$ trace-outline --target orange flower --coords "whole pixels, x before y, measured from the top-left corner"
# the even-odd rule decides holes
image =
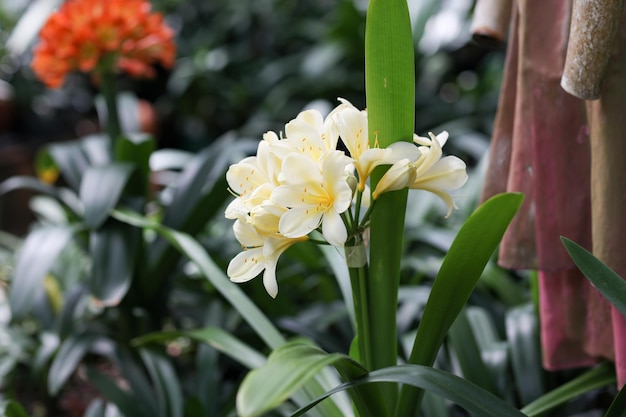
[[[136,77],[154,77],[153,63],[158,63],[168,68],[174,64],[176,49],[173,40],[173,32],[164,22],[161,13],[152,13],[148,0],[67,0],[58,11],[52,14],[40,32],[40,42],[35,48],[32,67],[36,75],[48,86],[53,88],[61,86],[68,72],[76,70],[83,72],[120,70]]]

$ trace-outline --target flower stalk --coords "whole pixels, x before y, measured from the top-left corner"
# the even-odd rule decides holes
[[[112,141],[114,141],[121,136],[121,127],[117,102],[117,91],[115,83],[116,79],[115,74],[113,71],[107,69],[108,66],[104,66],[106,67],[100,71],[100,77],[101,89],[106,105],[106,131]]]

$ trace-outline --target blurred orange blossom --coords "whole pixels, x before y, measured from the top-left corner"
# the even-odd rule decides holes
[[[172,29],[165,24],[162,14],[151,11],[151,4],[145,0],[69,0],[50,16],[40,32],[40,43],[35,47],[32,67],[37,77],[49,87],[54,88],[62,85],[67,73],[76,70],[87,73],[95,71],[123,71],[134,77],[153,77],[155,72],[151,64],[158,63],[167,68],[173,66],[176,51]]]

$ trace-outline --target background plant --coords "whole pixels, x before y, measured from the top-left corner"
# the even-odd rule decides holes
[[[215,2],[175,1],[154,2],[178,31],[179,58],[173,74],[161,70],[155,82],[138,82],[119,78],[117,86],[153,103],[161,123],[156,146],[198,150],[215,141],[222,143],[198,155],[165,151],[151,159],[154,172],[150,177],[159,187],[158,201],[171,208],[172,195],[185,189],[193,196],[207,178],[224,178],[217,168],[207,173],[206,166],[217,160],[222,168],[255,148],[245,146],[245,138],[256,138],[265,130],[277,130],[308,103],[332,104],[339,95],[362,107],[364,79],[362,57],[364,9],[357,1],[297,3],[277,1],[241,2],[227,0]],[[141,355],[139,345],[128,344],[129,355],[113,354],[111,341],[91,340],[93,348],[84,358],[96,371],[72,373],[75,363],[61,355],[61,342],[84,332],[108,336],[117,331],[118,313],[112,308],[94,309],[84,291],[90,257],[80,245],[64,249],[35,304],[41,310],[21,319],[9,317],[5,303],[2,330],[3,367],[2,396],[24,401],[33,415],[69,408],[66,394],[46,394],[49,371],[55,362],[66,365],[69,385],[87,375],[108,403],[95,401],[90,415],[98,415],[116,404],[121,411],[135,403],[161,398],[150,412],[183,411],[185,415],[232,415],[235,391],[247,368],[258,366],[269,347],[212,282],[204,279],[196,265],[168,250],[168,283],[160,288],[164,297],[148,303],[160,316],[155,325],[146,325],[144,315],[133,316],[132,325],[142,332],[152,329],[172,331],[149,345],[149,353]],[[467,25],[470,3],[421,2],[412,10],[414,34],[417,48],[416,132],[448,130],[455,133],[447,151],[464,156],[477,169],[459,204],[462,208],[444,223],[438,202],[424,195],[409,200],[399,298],[400,346],[408,356],[404,340],[411,340],[434,277],[456,231],[477,204],[481,164],[497,96],[502,53],[485,50],[471,44],[462,28]],[[437,367],[457,372],[484,387],[496,385],[504,398],[521,407],[548,389],[574,377],[578,373],[546,374],[540,369],[530,275],[505,273],[490,263],[472,295],[467,316],[478,347],[472,352],[479,355],[490,372],[466,368],[476,360],[462,359],[473,344],[455,343],[452,335],[437,359]],[[347,352],[352,336],[349,302],[345,302],[342,281],[335,281],[337,258],[310,245],[293,248],[282,257],[278,273],[282,295],[270,304],[259,282],[247,283],[244,289],[253,304],[262,305],[264,314],[283,335],[308,337],[327,351]],[[29,61],[28,48],[16,55],[2,42],[1,78],[11,83],[18,112],[11,131],[2,133],[2,145],[18,143],[31,149],[51,139],[72,138],[97,128],[96,93],[88,78],[74,74],[62,91],[52,92],[35,83],[26,65]],[[215,278],[239,249],[229,232],[230,224],[221,220],[221,205],[228,196],[223,183],[201,188],[211,196],[211,209],[199,208],[205,221],[191,228],[219,268],[210,273]],[[73,225],[84,222],[56,198],[32,199],[39,223]],[[613,391],[598,390],[550,415],[568,415],[606,408]],[[20,239],[3,238],[2,287],[7,288]],[[426,415],[460,415],[464,412],[439,398],[426,395],[423,408]],[[0,29],[4,40],[24,9],[5,2]],[[107,139],[91,137],[55,152],[80,156]],[[222,332],[191,333],[206,327],[224,330],[253,350],[240,351]],[[128,375],[97,376],[108,369],[103,362],[123,367]],[[159,373],[174,370],[179,384],[164,385]],[[26,393],[13,388],[17,380],[39,388]],[[149,227],[143,237],[145,244],[158,246]],[[227,157],[219,151],[237,142],[244,142]],[[70,168],[65,169],[62,188],[70,188]],[[525,363],[512,364],[520,359],[519,352],[529,353]],[[448,38],[443,39],[437,25],[444,25]],[[287,404],[274,413],[280,415],[293,406]],[[2,195],[2,204],[19,193]],[[62,308],[51,314],[55,302]],[[131,389],[120,388],[131,380]],[[241,355],[228,356],[228,349]],[[536,349],[521,348],[527,343]],[[10,226],[4,216],[2,226]]]

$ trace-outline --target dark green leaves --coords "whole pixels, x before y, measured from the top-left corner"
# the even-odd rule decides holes
[[[364,384],[387,382],[399,383],[426,390],[443,397],[459,405],[475,415],[483,417],[524,417],[525,415],[494,395],[459,377],[434,368],[417,365],[400,365],[371,372],[366,376],[341,385],[325,394],[310,404],[298,410],[292,417],[299,417],[318,403],[335,393],[343,390],[357,387]]]
[[[533,402],[525,406],[521,411],[530,417],[539,416],[555,407],[564,403],[590,390],[612,384],[616,381],[613,365],[609,364],[605,364],[586,372],[577,378],[565,384],[542,396]]]
[[[243,381],[237,395],[237,412],[243,417],[253,417],[260,416],[284,402],[326,367],[333,364],[343,377],[354,378],[365,375],[366,371],[362,366],[346,355],[338,353],[329,354],[314,346],[300,342],[288,343],[273,351],[266,365],[250,372]],[[354,398],[357,406],[362,416],[381,416],[385,411],[380,393],[375,391],[365,392],[361,389]]]
[[[572,259],[581,271],[603,295],[610,302],[626,317],[626,281],[584,248],[569,239],[562,237],[562,241]]]
[[[450,327],[466,303],[480,277],[483,270],[499,243],[507,227],[523,201],[523,195],[509,193],[496,195],[481,205],[469,218],[460,230],[443,262],[432,288],[415,340],[409,363],[431,366],[434,362],[437,353]],[[397,415],[410,415],[411,411],[418,408],[420,397],[409,388],[403,388]]]

